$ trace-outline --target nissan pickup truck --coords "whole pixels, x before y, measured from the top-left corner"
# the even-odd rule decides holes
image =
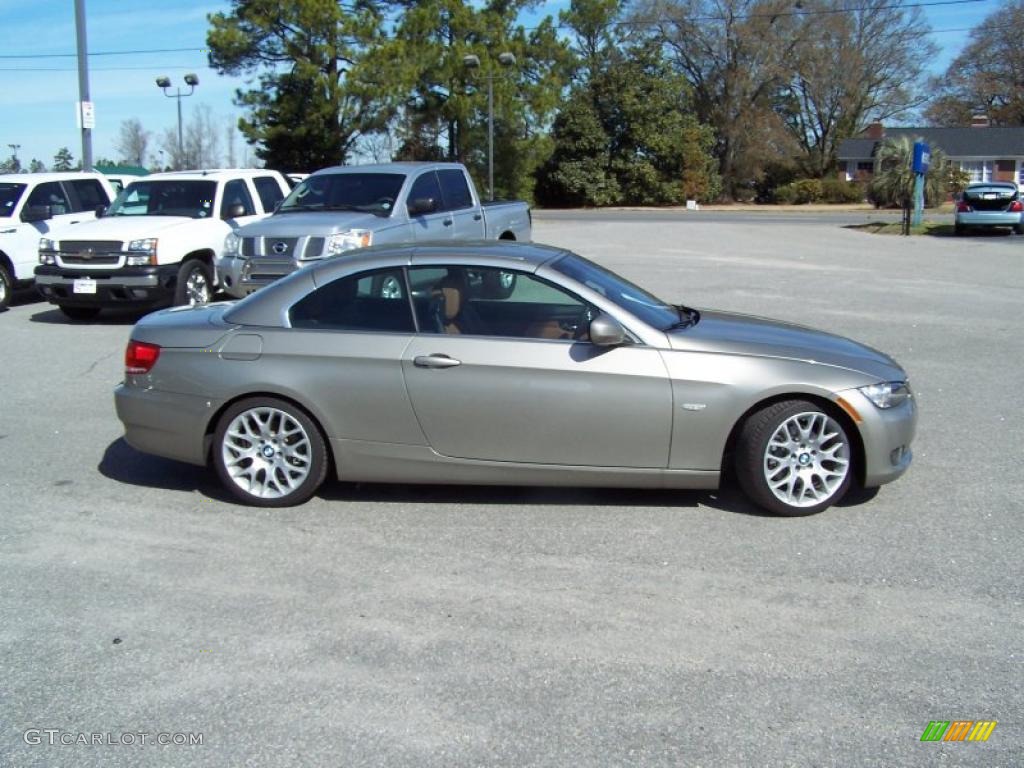
[[[216,269],[222,289],[239,299],[311,262],[372,245],[493,239],[527,241],[531,240],[531,215],[528,205],[522,201],[482,203],[465,166],[457,163],[409,162],[324,168],[301,181],[271,216],[261,221],[237,228],[227,238]],[[513,290],[511,284],[492,287],[491,295]]]
[[[100,174],[91,172],[53,172],[49,173],[24,173],[0,175],[0,312],[7,308],[16,289],[30,289],[34,281],[34,269],[38,262],[39,241],[53,230],[94,219],[98,208],[108,205],[116,194],[107,179]]]
[[[167,304],[185,305],[207,303],[215,290],[214,263],[228,235],[239,227],[266,217],[291,189],[281,174],[266,170],[204,170],[153,174],[131,182],[97,220],[55,230],[37,241],[38,259],[35,275],[37,290],[71,319],[85,320],[95,316],[104,308],[123,307],[142,309]]]

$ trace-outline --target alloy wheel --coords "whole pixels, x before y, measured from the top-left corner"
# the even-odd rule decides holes
[[[775,497],[788,506],[801,508],[810,507],[829,501],[841,488],[850,470],[850,443],[841,425],[831,417],[819,411],[797,413],[786,419],[776,428],[768,442],[763,457],[764,480]]]
[[[223,465],[229,477],[239,489],[255,497],[267,499],[281,498],[294,492],[309,476],[312,464],[312,448],[310,438],[302,424],[291,415],[279,409],[267,406],[252,408],[238,414],[227,427],[221,445]]]

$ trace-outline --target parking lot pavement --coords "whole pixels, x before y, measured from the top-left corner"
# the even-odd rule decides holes
[[[1024,744],[1022,668],[1022,424],[1024,238],[940,239],[873,236],[813,222],[735,223],[668,216],[655,222],[589,214],[545,218],[535,216],[536,240],[571,247],[675,301],[778,317],[849,335],[891,353],[910,371],[922,415],[909,475],[860,504],[843,506],[811,518],[781,519],[760,515],[729,488],[720,493],[331,485],[301,509],[255,510],[231,504],[210,471],[136,454],[121,441],[110,390],[119,381],[130,318],[70,325],[46,303],[22,302],[0,317],[0,616],[0,765],[7,766],[620,766],[813,766],[1019,765]],[[934,720],[998,720],[987,743],[921,743],[922,731]],[[201,736],[203,744],[152,746],[159,733]]]

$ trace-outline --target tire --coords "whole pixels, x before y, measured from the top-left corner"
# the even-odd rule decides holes
[[[215,467],[222,482],[233,495],[247,505],[262,507],[281,507],[297,505],[307,501],[317,490],[325,479],[327,471],[327,449],[321,430],[306,413],[291,403],[273,397],[253,397],[238,402],[227,409],[218,421],[212,449]]]
[[[1014,233],[1018,235],[1024,235],[1024,224],[1018,224],[1013,227]]]
[[[72,320],[81,321],[93,319],[98,316],[101,310],[99,307],[81,306],[58,305],[61,312],[67,317]]]
[[[14,280],[4,264],[0,264],[0,311],[5,311],[9,306],[13,296],[14,290]]]
[[[751,501],[769,511],[782,516],[805,516],[818,513],[841,500],[851,485],[854,473],[852,443],[841,422],[816,404],[801,400],[788,400],[767,407],[750,416],[741,430],[735,455],[735,466],[738,482]]]
[[[191,305],[199,305],[208,303],[213,295],[213,276],[209,265],[196,259],[191,259],[184,262],[180,268],[177,277],[174,298],[174,306]]]
[[[961,236],[965,234],[965,227],[958,222],[954,224],[954,235]]]

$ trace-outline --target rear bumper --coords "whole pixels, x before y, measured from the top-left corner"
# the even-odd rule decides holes
[[[114,396],[117,415],[123,424],[127,443],[142,452],[199,465],[206,465],[206,444],[205,431],[217,405],[204,397],[164,392],[132,386],[123,383],[115,388]]]
[[[995,227],[1012,227],[1022,224],[1022,213],[1010,213],[999,211],[988,212],[982,211],[957,212],[955,216],[956,223],[963,226],[978,227],[990,226]]]
[[[38,292],[51,303],[72,306],[88,306],[99,307],[138,305],[152,305],[169,302],[173,299],[180,264],[158,266],[128,267],[106,271],[70,268],[47,265],[36,266],[35,279]],[[96,282],[96,292],[89,294],[74,292],[75,279],[90,278]]]

